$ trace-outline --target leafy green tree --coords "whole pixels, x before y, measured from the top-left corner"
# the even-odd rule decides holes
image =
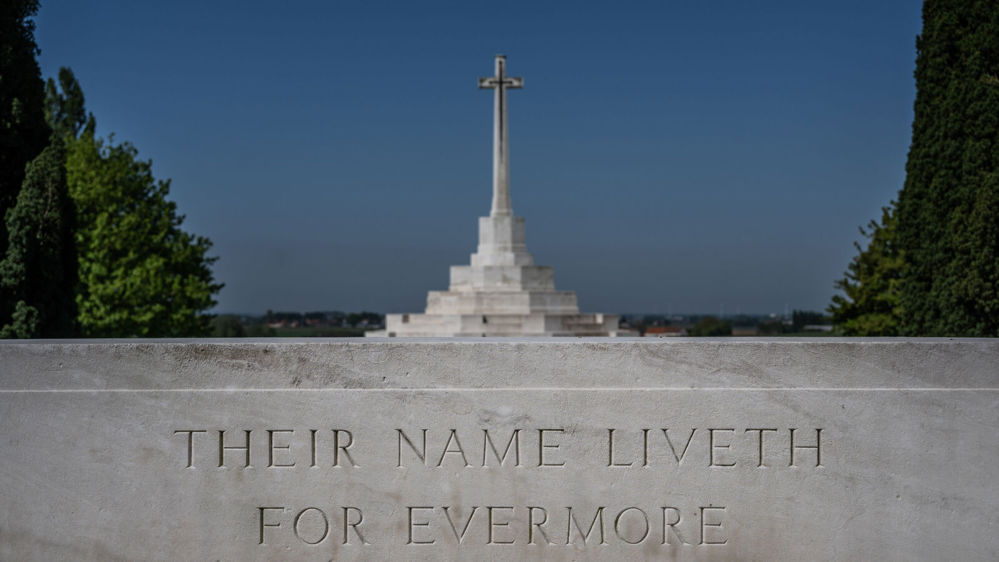
[[[834,296],[828,310],[839,333],[850,336],[898,336],[900,331],[898,286],[901,278],[904,260],[898,245],[895,212],[893,206],[883,207],[881,222],[871,221],[866,229],[860,228],[861,233],[869,240],[866,249],[855,243],[858,253],[849,264],[844,278],[837,281],[834,286],[844,294]]]
[[[688,331],[688,335],[696,337],[707,337],[728,336],[732,336],[732,328],[731,324],[712,316],[707,316],[702,318],[692,327]]]
[[[116,144],[112,138],[106,142],[96,137],[94,117],[85,112],[82,90],[70,69],[62,68],[59,73],[58,86],[51,78],[46,87],[45,111],[55,135],[67,143],[65,164],[68,190],[76,209],[75,245],[78,257],[78,279],[76,297],[79,325],[83,335],[94,337],[129,337],[202,336],[212,334],[211,316],[204,313],[217,303],[213,298],[223,285],[214,283],[210,266],[217,259],[206,255],[212,245],[208,239],[185,232],[182,228],[183,216],[178,214],[175,203],[168,200],[169,181],[157,181],[152,175],[151,162],[138,160],[137,150],[128,143]]]
[[[83,131],[93,133],[95,126],[95,120],[92,114],[88,114],[85,109],[85,100],[82,90],[71,69],[61,66],[58,76],[58,84],[50,77],[45,84],[45,120],[55,134],[68,140],[75,139]]]
[[[8,210],[14,205],[24,179],[26,165],[40,153],[48,142],[49,130],[45,123],[43,110],[44,88],[39,67],[35,58],[39,51],[34,39],[34,22],[30,19],[38,10],[38,0],[4,0],[0,5],[0,253],[7,248],[7,229],[3,220]]]
[[[62,139],[54,137],[52,143],[28,165],[24,182],[13,208],[7,212],[6,223],[9,234],[8,250],[0,266],[0,289],[7,304],[0,320],[0,337],[67,337],[75,334],[75,306],[73,290],[76,282],[76,256],[73,235],[74,211],[68,193],[64,166],[65,154]]]
[[[66,162],[69,191],[76,205],[79,227],[75,235],[79,259],[80,288],[77,297],[81,329],[85,336],[110,337],[142,336],[147,337],[210,335],[212,329],[210,316],[204,313],[216,304],[213,297],[223,286],[214,282],[210,266],[217,258],[207,256],[211,243],[207,238],[186,233],[181,227],[183,216],[177,213],[176,204],[168,200],[169,181],[155,181],[151,171],[151,162],[138,160],[136,149],[128,143],[118,144],[97,139],[91,130],[86,130],[71,144]]]
[[[899,196],[897,211],[897,241],[907,261],[898,289],[899,333],[905,335],[962,336],[999,336],[999,8],[994,0],[925,0],[923,7],[923,30],[917,40],[916,95],[912,142],[906,167],[907,177]]]

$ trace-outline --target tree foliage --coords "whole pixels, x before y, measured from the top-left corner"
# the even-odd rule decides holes
[[[901,335],[965,336],[999,336],[999,8],[994,0],[925,0],[923,10],[923,30],[917,41],[916,82],[917,90],[912,142],[906,167],[907,177],[899,196],[897,218],[897,239],[906,256],[906,267],[898,288]]]
[[[76,310],[79,329],[83,336],[108,337],[144,336],[149,337],[210,335],[212,318],[204,313],[215,304],[213,297],[222,286],[214,283],[210,266],[216,259],[206,256],[212,244],[208,239],[187,233],[181,227],[183,218],[168,197],[169,181],[157,181],[152,175],[151,162],[139,160],[137,150],[128,143],[116,144],[112,138],[105,142],[96,136],[94,117],[86,113],[82,90],[69,68],[62,68],[57,81],[48,80],[44,110],[59,151],[46,160],[46,170],[58,171],[72,208],[71,238],[77,261],[61,287],[76,294],[65,310]],[[38,283],[40,273],[26,274],[26,283]],[[25,308],[20,315],[25,323],[35,317]],[[11,270],[24,259],[11,257]]]
[[[71,70],[66,67],[61,67],[58,74],[58,86],[54,79],[49,78],[45,85],[45,101],[44,108],[46,122],[55,134],[67,140],[75,139],[83,131],[93,133],[96,127],[95,120],[92,114],[88,114],[85,109],[85,99],[82,89]]]
[[[86,113],[82,89],[69,69],[61,68],[57,81],[41,82],[31,17],[38,10],[37,0],[13,0],[0,4],[0,212],[1,224],[0,249],[5,249],[0,269],[0,337],[47,337],[76,335],[111,337],[197,336],[211,334],[211,317],[204,313],[216,304],[213,297],[222,286],[214,282],[210,267],[216,258],[208,257],[211,241],[185,232],[175,204],[168,200],[169,182],[154,179],[149,161],[140,161],[133,145],[96,138],[94,117]],[[36,156],[26,170],[24,164]]]
[[[835,296],[829,309],[839,330],[849,335],[962,336],[999,336],[999,8],[994,0],[925,0],[923,7],[923,30],[917,41],[915,113],[905,181],[894,208],[884,208],[881,224],[872,222],[865,233],[870,243],[852,261],[844,278],[835,284],[845,294]]]
[[[844,295],[835,295],[828,309],[839,332],[849,336],[894,336],[899,334],[898,307],[898,286],[904,262],[897,243],[896,221],[893,207],[883,207],[881,222],[871,220],[867,229],[861,228],[859,232],[869,240],[867,247],[863,249],[859,243],[855,243],[858,253],[849,264],[845,277],[835,283],[835,287],[842,291]]]
[[[38,10],[38,0],[4,0],[0,5],[0,252],[7,247],[6,227],[3,220],[7,212],[14,204],[24,180],[26,165],[40,153],[47,143],[49,135],[43,112],[44,86],[35,56],[39,52],[34,39],[34,22],[30,19]]]
[[[0,291],[3,295],[4,309],[0,318],[0,337],[66,337],[74,335],[76,309],[73,290],[76,282],[76,257],[73,237],[74,227],[74,211],[68,195],[64,165],[65,155],[62,139],[54,138],[51,144],[28,165],[24,182],[16,201],[16,205],[7,212],[6,223],[9,234],[8,250],[0,265]]]
[[[69,191],[76,205],[79,228],[76,233],[80,282],[77,299],[81,329],[85,336],[112,337],[137,336],[151,337],[211,335],[211,317],[203,313],[217,303],[213,297],[223,285],[214,283],[210,265],[217,259],[206,256],[212,244],[208,239],[185,232],[181,227],[183,216],[177,213],[176,204],[168,200],[169,181],[156,181],[151,172],[151,162],[137,159],[137,149],[127,143],[115,144],[113,138],[106,142],[95,137],[92,130],[85,130],[71,145],[66,163]]]

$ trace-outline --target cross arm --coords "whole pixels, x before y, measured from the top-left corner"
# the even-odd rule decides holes
[[[481,89],[494,89],[501,83],[500,79],[493,77],[478,78],[478,87]],[[502,81],[503,86],[507,88],[518,89],[523,88],[523,84],[524,82],[522,77],[504,77]]]

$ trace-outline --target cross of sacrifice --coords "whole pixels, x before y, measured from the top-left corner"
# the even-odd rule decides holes
[[[508,157],[509,149],[506,95],[507,88],[519,89],[523,87],[523,77],[507,77],[505,72],[506,60],[505,55],[495,55],[495,76],[478,79],[478,87],[482,89],[495,89],[494,117],[493,178],[493,198],[490,216],[509,216],[513,214],[509,186],[509,161]]]

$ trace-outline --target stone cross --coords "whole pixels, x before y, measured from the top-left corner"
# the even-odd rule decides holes
[[[506,93],[506,89],[511,88],[519,89],[523,87],[523,78],[517,77],[507,77],[505,72],[506,60],[505,55],[495,55],[495,77],[479,78],[478,85],[480,89],[495,89],[494,120],[493,181],[493,198],[490,216],[509,216],[513,215],[509,186],[509,149]]]

